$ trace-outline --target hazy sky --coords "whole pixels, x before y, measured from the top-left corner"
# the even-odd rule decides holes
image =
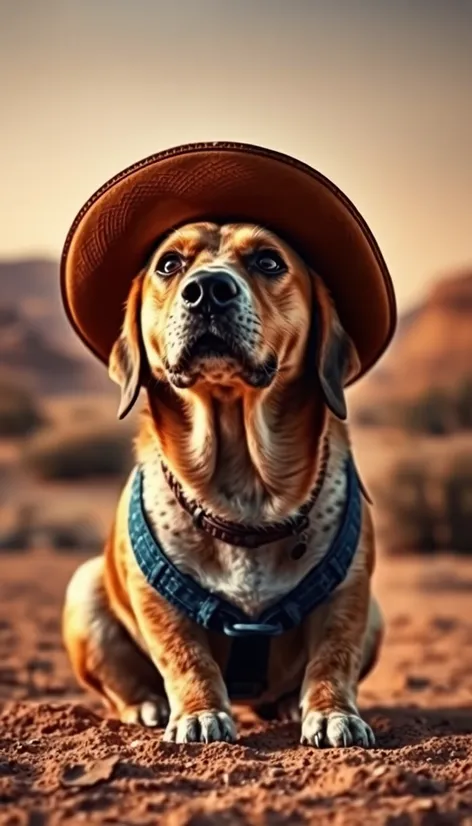
[[[409,304],[435,275],[472,262],[472,0],[196,0],[0,0],[0,257],[34,254],[58,255],[70,223],[85,199],[111,175],[138,159],[166,147],[195,140],[240,140],[265,145],[298,156],[331,177],[353,200],[369,222],[390,266],[401,305]]]

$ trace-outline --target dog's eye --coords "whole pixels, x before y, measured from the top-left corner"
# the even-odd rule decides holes
[[[168,252],[161,257],[157,263],[156,268],[156,272],[161,275],[166,276],[172,275],[180,271],[183,267],[185,262],[182,256],[175,252]]]
[[[272,274],[276,275],[285,271],[286,267],[285,263],[279,254],[272,250],[262,250],[253,255],[252,262],[253,267],[262,273],[271,275]]]

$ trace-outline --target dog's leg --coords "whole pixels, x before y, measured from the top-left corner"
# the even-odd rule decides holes
[[[357,688],[361,673],[366,671],[374,661],[381,634],[379,613],[375,603],[371,603],[369,593],[369,578],[366,572],[358,572],[347,585],[334,595],[327,606],[323,606],[322,613],[314,612],[307,624],[308,661],[301,693],[302,721],[302,743],[319,747],[326,745],[336,747],[356,745],[366,747],[372,746],[375,740],[372,730],[360,717],[357,707]]]
[[[366,630],[364,638],[363,649],[363,655],[359,679],[359,683],[366,678],[376,665],[384,635],[384,623],[379,604],[375,597],[371,595],[369,605],[369,610]]]
[[[226,688],[221,672],[210,651],[205,632],[177,611],[145,583],[139,571],[130,588],[133,607],[140,631],[156,667],[163,676],[166,692],[169,699],[171,713],[164,739],[171,742],[185,743],[192,742],[234,741],[236,732]]]
[[[97,557],[82,564],[72,577],[67,590],[63,614],[63,639],[70,658],[75,675],[80,684],[99,695],[109,710],[126,723],[140,723],[147,726],[163,726],[168,720],[168,705],[164,695],[162,679],[148,658],[144,655],[112,612],[110,608],[103,582],[104,557]]]
[[[370,601],[370,605],[366,632],[364,638],[362,661],[359,682],[366,678],[376,663],[383,634],[383,621],[377,601],[372,597]],[[274,702],[255,707],[255,711],[263,720],[278,720],[284,722],[299,722],[301,718],[300,697],[300,687],[298,689],[283,696]]]

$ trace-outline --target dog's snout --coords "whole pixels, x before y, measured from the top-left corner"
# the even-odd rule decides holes
[[[239,289],[237,282],[232,275],[224,271],[208,273],[199,273],[186,283],[182,291],[182,297],[188,309],[193,312],[208,312],[219,313],[224,312],[238,299]]]
[[[222,272],[214,276],[210,276],[209,289],[211,299],[214,303],[223,307],[228,304],[234,301],[239,292],[239,289],[236,281],[230,274]]]

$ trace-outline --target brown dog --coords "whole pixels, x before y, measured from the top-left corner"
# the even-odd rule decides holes
[[[109,376],[121,386],[121,418],[132,408],[143,382],[148,396],[136,445],[137,461],[142,473],[142,498],[147,520],[167,559],[185,577],[253,618],[291,593],[327,554],[342,520],[347,495],[346,462],[350,452],[343,387],[358,365],[354,347],[342,327],[324,283],[285,242],[272,233],[251,224],[191,224],[169,234],[131,286],[122,333],[111,352]],[[148,582],[133,550],[129,526],[133,475],[124,489],[104,555],[83,564],[70,581],[64,609],[63,636],[78,680],[97,693],[121,720],[151,726],[167,724],[165,738],[175,742],[234,740],[236,733],[225,678],[233,638],[202,627]],[[373,732],[358,714],[356,699],[358,683],[376,661],[383,625],[369,586],[374,564],[374,536],[366,496],[361,499],[361,525],[346,576],[324,602],[287,631],[271,638],[263,693],[247,700],[261,710],[270,706],[280,717],[301,710],[301,742],[318,746],[373,745]],[[289,524],[304,508],[309,517],[302,544],[293,532],[252,548],[213,535],[204,525],[248,525],[260,528]],[[244,683],[244,648],[236,670]],[[195,511],[211,518],[196,520]]]

